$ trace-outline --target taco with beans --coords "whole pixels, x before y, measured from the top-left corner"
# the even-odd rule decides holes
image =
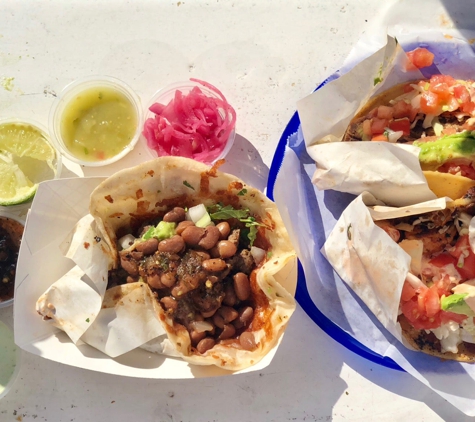
[[[205,365],[213,364],[229,370],[239,370],[257,363],[277,344],[295,307],[294,294],[296,276],[288,276],[295,268],[296,256],[275,204],[258,191],[235,177],[189,159],[178,157],[163,157],[119,172],[102,182],[91,195],[90,210],[103,239],[110,247],[113,265],[109,272],[108,292],[122,285],[138,283],[150,290],[158,303],[157,312],[177,355],[191,363]]]
[[[463,198],[448,203],[446,209],[415,215],[374,222],[381,228],[411,256],[410,270],[404,283],[400,300],[398,321],[401,327],[403,336],[414,349],[446,359],[468,362],[475,362],[475,255],[469,241],[469,224],[475,213],[475,188],[471,188]]]
[[[475,185],[475,102],[475,83],[471,81],[457,80],[450,76],[438,74],[426,79],[398,85],[373,98],[362,108],[351,122],[342,141],[378,141],[408,144],[413,144],[421,149],[419,159],[430,188],[439,197],[448,196],[454,199],[460,198],[471,187]]]

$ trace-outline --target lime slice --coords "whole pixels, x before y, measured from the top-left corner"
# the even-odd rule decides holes
[[[31,125],[22,123],[5,123],[0,125],[0,204],[5,206],[18,204],[29,201],[35,194],[39,182],[53,178],[55,174],[54,161],[56,157],[56,152],[40,130]]]

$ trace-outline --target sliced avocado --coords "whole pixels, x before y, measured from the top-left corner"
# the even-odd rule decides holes
[[[175,235],[175,231],[176,223],[170,222],[161,221],[156,227],[150,227],[147,231],[142,237],[143,240],[147,240],[153,237],[157,238],[158,240],[162,240],[167,239]]]
[[[475,131],[466,131],[457,134],[445,136],[435,141],[424,142],[416,141],[412,144],[420,148],[419,159],[424,170],[433,170],[449,160],[457,158],[470,158],[475,156]]]
[[[471,316],[475,316],[475,313],[465,301],[465,299],[468,295],[468,293],[464,293],[460,294],[453,294],[449,296],[441,296],[441,308],[442,310],[464,315]]]

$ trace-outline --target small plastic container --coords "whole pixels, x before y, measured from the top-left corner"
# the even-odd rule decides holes
[[[0,227],[5,227],[6,230],[6,225],[4,224],[4,220],[12,220],[17,223],[24,227],[25,225],[25,219],[19,216],[9,212],[6,212],[2,210],[0,210]],[[3,308],[7,307],[12,305],[14,301],[13,295],[11,299],[3,300],[0,299],[0,309]],[[0,274],[0,279],[3,275],[4,274]]]
[[[40,133],[43,139],[51,146],[55,153],[55,157],[52,162],[52,169],[49,168],[45,162],[44,169],[39,172],[32,172],[30,167],[28,169],[28,161],[23,157],[17,163],[23,171],[30,179],[35,184],[48,180],[57,179],[60,177],[62,168],[62,162],[61,155],[55,144],[51,139],[46,127],[35,121],[30,119],[12,118],[0,119],[0,131],[3,126],[12,124],[19,127],[32,128]],[[11,205],[0,205],[0,210],[22,215],[26,214],[34,197],[34,196],[28,200],[19,204]],[[0,149],[2,149],[1,144],[0,145]]]
[[[80,79],[73,82],[66,86],[58,96],[51,109],[49,119],[49,127],[52,140],[55,142],[62,155],[73,162],[81,165],[94,167],[107,165],[116,162],[132,151],[140,137],[142,124],[142,108],[140,99],[134,91],[126,84],[119,79],[107,76],[92,76],[86,78]],[[93,153],[91,151],[91,159],[86,159],[77,155],[66,145],[64,127],[68,122],[68,115],[74,102],[82,95],[88,95],[95,90],[97,90],[98,98],[102,99],[100,91],[102,88],[110,96],[112,92],[118,94],[117,98],[121,100],[128,101],[131,109],[130,118],[135,118],[135,130],[131,131],[130,141],[124,145],[120,151],[112,155],[104,153],[104,159],[98,155],[93,157]],[[92,144],[97,141],[97,136],[91,133],[90,138]],[[115,119],[115,123],[122,123],[124,119],[117,115]],[[106,122],[102,121],[98,122],[98,126],[111,123],[112,121]],[[83,149],[85,150],[89,149],[89,146]],[[91,149],[96,147],[94,144]],[[110,127],[114,130],[111,124]]]
[[[6,396],[11,389],[19,373],[21,361],[21,349],[15,345],[13,333],[9,327],[0,321],[0,399]]]
[[[149,119],[154,119],[156,115],[149,108],[156,103],[160,104],[167,105],[174,99],[176,91],[180,91],[185,96],[191,92],[194,87],[198,87],[206,97],[222,100],[218,93],[207,86],[195,81],[187,81],[174,83],[158,90],[152,97],[147,107],[145,114],[145,122]],[[206,164],[212,164],[226,156],[232,147],[235,139],[235,120],[233,126],[233,127],[225,144],[219,155],[211,160],[201,159],[193,157],[193,158]],[[154,158],[160,155],[155,149],[150,148],[149,144],[144,134],[142,134],[143,140],[147,144],[147,149]],[[221,108],[218,110],[222,118],[226,118],[226,112]]]

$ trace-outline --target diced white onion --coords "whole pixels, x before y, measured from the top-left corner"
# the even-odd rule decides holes
[[[427,114],[423,122],[423,128],[428,128],[432,126],[433,118],[434,120],[435,115],[431,114]]]
[[[193,223],[197,224],[201,220],[203,219],[202,223],[204,224],[206,219],[208,224],[204,225],[201,225],[201,227],[205,227],[207,225],[211,222],[211,220],[204,204],[199,204],[188,209],[188,211],[186,215],[186,219],[189,220],[193,221]]]
[[[390,131],[392,132],[388,132],[388,141],[392,143],[398,142],[396,141],[403,135],[403,131]]]
[[[118,244],[120,245],[121,249],[126,249],[130,247],[135,241],[136,239],[133,235],[129,234],[125,235],[119,239]]]
[[[265,258],[266,252],[266,251],[260,248],[253,246],[252,246],[250,251],[252,256],[253,257],[256,264],[258,264]]]
[[[416,95],[411,101],[411,106],[416,109],[420,109],[420,107],[421,95]]]
[[[413,274],[409,272],[406,277],[406,281],[408,281],[411,286],[416,290],[420,288],[427,288],[427,287],[418,277]]]
[[[193,330],[199,333],[201,333],[207,331],[212,331],[213,329],[213,325],[205,321],[192,321],[190,324]]]

